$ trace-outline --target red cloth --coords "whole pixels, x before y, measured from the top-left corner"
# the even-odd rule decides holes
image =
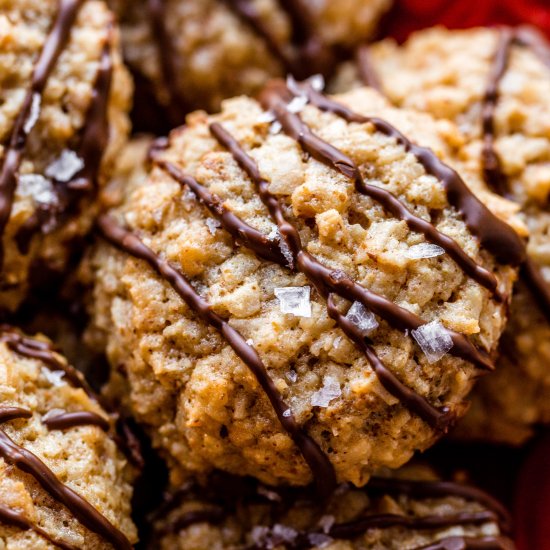
[[[410,33],[419,29],[440,24],[452,29],[465,28],[482,25],[510,25],[529,24],[540,28],[550,39],[550,0],[396,0],[395,6],[387,20],[387,33],[400,41],[405,40]]]

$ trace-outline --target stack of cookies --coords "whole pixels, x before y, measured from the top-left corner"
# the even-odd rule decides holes
[[[389,39],[368,45],[390,0],[111,0],[6,0],[0,3],[0,231],[0,359],[0,538],[4,548],[235,550],[255,549],[410,550],[514,549],[513,527],[507,510],[489,494],[464,482],[463,473],[447,480],[418,455],[444,437],[521,445],[550,420],[550,215],[547,208],[550,191],[550,47],[535,29],[424,30],[401,46]],[[146,498],[132,499],[132,490],[146,476]],[[132,126],[156,130],[157,135],[131,132]],[[139,442],[153,448],[142,457]]]

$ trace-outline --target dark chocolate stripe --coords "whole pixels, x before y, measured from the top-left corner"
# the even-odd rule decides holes
[[[276,240],[271,240],[262,233],[244,222],[224,206],[223,201],[216,195],[212,193],[205,187],[197,182],[194,178],[183,173],[173,164],[162,161],[157,161],[158,165],[171,175],[172,178],[182,185],[187,185],[197,196],[214,216],[220,220],[224,228],[240,242],[253,251],[259,256],[264,259],[278,263],[284,266],[287,262]]]
[[[401,494],[405,494],[413,498],[439,498],[449,496],[456,496],[468,501],[476,501],[495,513],[498,517],[502,529],[506,531],[510,530],[512,520],[506,508],[496,499],[484,491],[473,486],[446,481],[433,480],[427,481],[394,478],[372,477],[367,486],[367,490],[377,493],[387,493],[395,495]]]
[[[483,146],[482,153],[482,165],[485,181],[492,190],[502,196],[508,194],[509,190],[508,179],[503,173],[500,159],[495,149],[495,112],[499,97],[499,85],[508,67],[510,58],[511,48],[514,42],[514,35],[510,29],[501,29],[487,87],[481,105]]]
[[[352,111],[344,105],[321,94],[306,85],[301,88],[308,96],[311,103],[320,109],[334,114],[349,122],[370,123],[380,132],[394,139],[408,152],[414,155],[428,173],[440,181],[446,191],[448,200],[462,215],[470,231],[479,238],[482,245],[486,248],[501,262],[505,264],[518,265],[525,259],[526,255],[524,243],[514,230],[506,223],[495,216],[470,190],[457,172],[440,160],[430,149],[416,145],[409,140],[398,130],[386,121],[372,117],[365,117]],[[276,100],[281,98],[281,84],[275,84],[272,88]],[[476,276],[482,285],[479,272]],[[489,278],[485,275],[488,284]]]
[[[0,236],[3,234],[10,217],[17,180],[16,175],[18,171],[26,145],[28,136],[32,128],[27,127],[33,116],[33,103],[38,97],[40,101],[49,77],[61,53],[69,40],[71,30],[83,1],[84,0],[60,0],[59,9],[54,23],[47,37],[37,63],[33,71],[30,88],[27,93],[15,122],[10,138],[5,151],[0,177]],[[3,262],[4,249],[0,239],[0,266]]]
[[[0,325],[0,342],[5,342],[11,350],[25,357],[42,361],[51,371],[63,371],[68,381],[75,387],[81,388],[93,399],[98,400],[98,397],[89,385],[83,375],[73,367],[60,359],[53,348],[49,343],[23,336],[10,326],[4,325]]]
[[[504,297],[498,289],[498,281],[494,275],[471,259],[453,239],[440,232],[429,222],[413,214],[392,194],[383,188],[365,183],[352,159],[312,133],[299,116],[289,112],[283,100],[273,99],[269,104],[288,135],[297,140],[303,148],[318,160],[333,167],[354,181],[358,192],[372,198],[382,205],[384,209],[396,217],[405,221],[411,230],[421,233],[429,241],[442,247],[464,272],[493,293],[496,298],[502,301]],[[328,109],[349,122],[372,123],[380,131],[395,138],[407,150],[411,150],[415,155],[429,151],[413,144],[394,128],[384,121],[356,115],[340,104],[336,104],[324,96],[310,89],[310,101],[324,111]]]
[[[399,381],[383,364],[361,330],[338,311],[333,302],[332,293],[336,293],[349,301],[359,301],[369,308],[372,302],[371,292],[355,282],[341,271],[335,271],[326,267],[303,249],[299,232],[285,217],[282,207],[276,196],[270,193],[268,182],[262,178],[256,163],[242,148],[238,142],[217,122],[210,126],[211,132],[221,144],[229,150],[237,162],[255,184],[261,199],[268,209],[272,218],[292,255],[294,267],[304,274],[326,301],[329,314],[337,323],[344,332],[366,355],[375,373],[386,390],[396,397],[433,427],[444,431],[453,418],[446,408],[440,410],[430,405],[426,399],[412,391]],[[283,267],[288,263],[284,260],[280,263]],[[180,172],[176,168],[176,175]]]
[[[16,443],[8,436],[4,430],[0,429],[0,456],[8,463],[33,476],[36,481],[56,500],[66,506],[77,519],[92,532],[96,533],[111,543],[117,548],[131,550],[132,546],[126,536],[112,524],[86,500],[60,481],[44,462],[31,452]],[[9,408],[5,413],[0,408],[0,423],[15,419],[13,408]],[[20,409],[19,418],[29,418],[29,411]]]
[[[160,537],[169,534],[176,534],[190,526],[202,523],[206,523],[212,525],[220,524],[226,517],[226,512],[220,507],[211,507],[204,509],[191,511],[184,514],[172,522],[168,523],[164,528],[156,530],[155,533],[156,537]]]
[[[515,550],[515,545],[510,539],[503,537],[496,537],[490,536],[477,538],[469,537],[454,536],[442,539],[432,544],[419,547],[414,550]]]
[[[374,313],[387,321],[396,328],[402,330],[415,330],[426,323],[423,319],[394,303],[390,300],[367,289],[356,283],[343,272],[328,269],[308,255],[303,256],[316,264],[310,269],[315,271],[315,279],[323,278],[323,282],[332,291],[352,301],[359,301]],[[474,346],[463,334],[447,329],[453,341],[453,346],[449,352],[451,354],[471,362],[480,368],[494,371],[494,367],[486,354]],[[255,182],[258,186],[262,179],[256,168],[249,164],[241,154],[237,159],[241,166]],[[276,211],[274,202],[270,201],[270,212],[274,218],[279,220],[277,224],[285,222]],[[291,224],[287,224],[281,232],[287,240],[293,232]],[[223,144],[232,148],[235,155],[240,147],[235,147],[236,142],[225,139]],[[293,242],[288,242],[291,251],[296,255],[300,249],[299,240],[293,249]],[[217,125],[213,125],[218,138],[222,135]],[[174,167],[173,175],[180,171]],[[334,164],[339,164],[337,159]],[[264,187],[268,187],[267,181]],[[264,192],[262,196],[267,198]]]
[[[13,526],[25,531],[32,530],[56,547],[62,550],[81,550],[75,546],[54,538],[37,524],[27,518],[23,511],[11,509],[1,504],[0,505],[0,523],[7,525]]]
[[[96,413],[89,411],[78,411],[76,412],[69,412],[43,418],[43,423],[51,430],[64,430],[76,427],[93,425],[97,426],[107,433],[109,431],[110,427],[108,420]]]
[[[377,73],[373,66],[370,51],[370,47],[367,45],[363,45],[357,50],[356,57],[356,61],[360,78],[364,84],[374,89],[383,95],[383,88]]]
[[[229,325],[227,321],[211,310],[209,304],[197,293],[184,275],[167,261],[152,251],[134,234],[118,225],[114,219],[107,215],[101,215],[98,220],[98,226],[106,240],[119,249],[147,262],[180,296],[192,311],[204,321],[219,331],[241,360],[248,366],[267,396],[281,424],[296,444],[313,473],[321,494],[329,495],[337,484],[333,466],[319,446],[297,423],[290,409],[277,390],[256,350],[246,342],[240,333]]]

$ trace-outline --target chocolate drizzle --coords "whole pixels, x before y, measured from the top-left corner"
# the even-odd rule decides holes
[[[196,291],[184,275],[167,261],[155,253],[134,234],[118,225],[111,216],[101,215],[98,220],[98,227],[105,238],[117,248],[147,262],[162,278],[166,280],[198,317],[220,332],[237,355],[249,368],[266,394],[281,424],[298,447],[304,459],[311,469],[322,495],[329,495],[336,485],[336,477],[332,464],[316,442],[299,426],[287,404],[285,403],[270,377],[260,357],[254,348],[248,344],[239,332],[229,325],[227,321],[211,310],[209,305]]]
[[[488,85],[482,103],[482,126],[483,138],[482,161],[483,171],[485,180],[491,189],[498,194],[504,196],[509,193],[508,181],[502,170],[500,159],[495,149],[495,126],[494,119],[496,107],[499,99],[499,85],[508,67],[510,58],[511,48],[514,42],[514,34],[508,29],[501,29],[498,46],[495,54]]]
[[[390,495],[397,499],[402,496],[418,500],[457,497],[469,502],[477,502],[487,510],[479,511],[435,514],[418,517],[400,514],[365,514],[345,523],[337,523],[322,531],[318,527],[299,531],[280,524],[278,518],[288,515],[295,504],[311,506],[315,512],[314,517],[322,517],[329,508],[306,489],[264,487],[253,480],[238,480],[229,475],[219,479],[214,476],[215,480],[207,487],[187,486],[168,499],[155,516],[158,520],[167,516],[185,501],[199,500],[206,507],[182,514],[169,521],[156,531],[157,536],[171,533],[176,534],[193,524],[202,523],[219,524],[237,511],[241,505],[267,505],[271,511],[262,514],[262,536],[256,537],[256,544],[250,548],[261,550],[280,546],[290,549],[306,549],[315,546],[316,537],[323,535],[338,540],[352,540],[371,530],[398,527],[405,529],[437,530],[459,525],[470,526],[491,523],[499,524],[503,533],[509,533],[509,515],[500,503],[484,492],[474,487],[451,482],[410,480],[395,478],[372,478],[366,486],[355,491],[363,491],[372,499]],[[474,548],[512,549],[511,541],[504,536],[450,537],[432,544],[434,549],[448,550]],[[344,484],[338,489],[339,493],[349,490]],[[284,529],[276,530],[277,524]],[[220,485],[223,489],[220,498]]]
[[[43,423],[51,430],[66,430],[74,427],[94,425],[102,429],[103,431],[108,432],[110,428],[108,420],[96,413],[89,411],[77,411],[58,414],[54,416],[49,416],[43,419]]]
[[[9,464],[32,476],[50,495],[60,503],[67,507],[78,520],[91,531],[96,533],[112,544],[117,548],[131,550],[131,545],[125,535],[113,525],[86,500],[60,481],[50,469],[36,455],[14,442],[3,429],[0,429],[0,456]],[[22,409],[10,408],[0,409],[0,422],[4,423],[19,418],[29,418],[31,413]]]
[[[69,40],[71,29],[75,21],[83,0],[60,0],[58,14],[51,30],[47,37],[39,58],[35,66],[31,81],[31,85],[25,97],[4,153],[4,157],[0,177],[0,236],[4,233],[7,224],[10,217],[17,180],[17,174],[26,145],[28,136],[35,123],[33,111],[33,103],[39,112],[43,93],[49,77],[61,53]],[[0,267],[3,262],[4,249],[0,241]]]

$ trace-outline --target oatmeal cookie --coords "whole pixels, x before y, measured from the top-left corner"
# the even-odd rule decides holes
[[[206,547],[218,550],[251,548],[264,549],[302,548],[338,550],[356,550],[379,549],[391,550],[475,548],[513,549],[514,545],[506,535],[510,531],[507,511],[490,496],[476,488],[463,484],[439,481],[428,467],[408,466],[389,477],[375,477],[362,489],[340,486],[330,500],[322,502],[306,489],[283,490],[255,483],[249,479],[214,477],[206,488],[191,484],[173,495],[158,512],[159,518],[154,523],[153,537],[157,548],[168,550],[200,550]]]
[[[0,536],[5,547],[16,550],[61,548],[130,549],[137,539],[136,530],[130,518],[130,501],[132,490],[133,473],[114,440],[112,420],[97,402],[81,376],[52,347],[51,343],[43,337],[30,338],[5,325],[0,327],[0,397]]]
[[[12,0],[1,3],[0,11],[0,86],[2,100],[0,104],[0,229],[2,237],[0,245],[0,310],[14,310],[27,293],[30,285],[49,271],[62,271],[74,249],[74,242],[89,230],[94,212],[95,196],[108,175],[117,152],[124,143],[129,129],[128,112],[131,85],[118,50],[118,34],[113,15],[103,1],[61,0]]]
[[[216,111],[223,99],[241,94],[254,94],[271,77],[292,73],[302,77],[319,72],[327,72],[339,55],[369,37],[375,28],[380,16],[389,8],[392,0],[356,0],[309,2],[300,0],[110,0],[120,19],[125,55],[130,66],[150,81],[152,90],[162,104],[171,108],[173,121],[178,125],[183,122],[182,113],[198,107]]]
[[[530,437],[537,425],[550,423],[550,259],[549,237],[550,217],[549,205],[550,183],[550,111],[547,104],[550,91],[550,50],[542,37],[531,29],[478,29],[463,31],[452,31],[436,28],[415,34],[402,48],[389,40],[373,46],[366,56],[362,54],[363,76],[377,79],[384,92],[395,104],[428,112],[437,118],[455,121],[464,135],[460,154],[466,163],[483,176],[496,191],[509,197],[520,205],[531,235],[528,247],[530,262],[523,267],[521,280],[515,291],[510,322],[502,338],[502,351],[496,374],[481,381],[475,393],[472,410],[459,432],[463,436],[520,444]],[[356,67],[343,68],[334,86],[341,89],[361,85]]]
[[[94,320],[88,336],[94,349],[105,348],[113,370],[108,393],[120,396],[126,408],[148,429],[154,444],[169,460],[173,482],[217,468],[272,483],[307,484],[314,477],[327,492],[339,480],[361,485],[381,466],[397,467],[407,461],[415,450],[428,448],[462,413],[473,379],[493,368],[490,359],[505,323],[506,303],[525,247],[515,230],[487,210],[452,167],[463,166],[453,155],[452,124],[437,124],[428,116],[390,108],[380,96],[367,88],[332,100],[320,93],[318,78],[304,84],[274,82],[264,91],[260,102],[245,97],[226,101],[221,114],[209,117],[202,111],[188,116],[186,126],[173,131],[168,141],[151,148],[150,167],[122,165],[127,178],[121,205],[99,219],[102,236],[84,271],[96,283],[89,309]],[[514,215],[515,205],[487,191],[480,179],[463,170],[468,183],[493,210],[522,230]]]

